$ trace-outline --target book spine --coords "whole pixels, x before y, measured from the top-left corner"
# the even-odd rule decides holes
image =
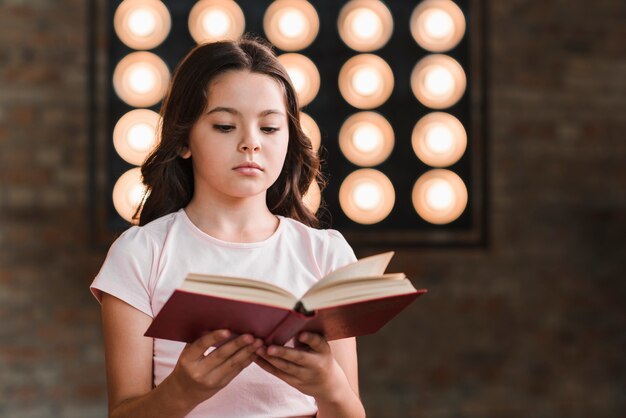
[[[265,345],[283,345],[296,335],[306,324],[308,322],[316,317],[316,314],[310,315],[306,315],[293,311],[291,311],[274,329],[264,340]]]

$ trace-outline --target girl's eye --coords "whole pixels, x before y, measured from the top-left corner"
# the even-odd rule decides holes
[[[265,133],[273,133],[279,130],[279,128],[271,127],[264,127],[260,129]]]
[[[213,126],[215,130],[225,133],[231,132],[235,127],[231,125],[221,125],[217,124]]]

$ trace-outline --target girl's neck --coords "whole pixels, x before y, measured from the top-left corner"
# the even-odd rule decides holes
[[[279,223],[279,219],[271,213],[265,204],[258,204],[221,207],[217,204],[205,204],[193,199],[185,209],[187,216],[196,227],[207,234],[222,241],[235,242],[259,242],[268,238],[277,230]]]

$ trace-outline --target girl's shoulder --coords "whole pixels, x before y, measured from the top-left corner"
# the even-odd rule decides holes
[[[157,245],[164,242],[167,236],[171,232],[173,225],[176,223],[180,210],[163,216],[152,221],[145,225],[141,226],[134,225],[126,230],[115,240],[114,245],[127,248],[146,248],[152,245]]]

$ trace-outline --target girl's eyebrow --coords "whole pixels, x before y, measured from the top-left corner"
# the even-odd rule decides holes
[[[232,114],[237,116],[242,114],[240,112],[233,108],[225,107],[218,106],[210,110],[206,113],[207,115],[218,112],[224,112]],[[283,116],[285,116],[284,112],[281,111],[276,109],[268,109],[259,113],[259,116],[263,117],[272,114],[277,114]]]

